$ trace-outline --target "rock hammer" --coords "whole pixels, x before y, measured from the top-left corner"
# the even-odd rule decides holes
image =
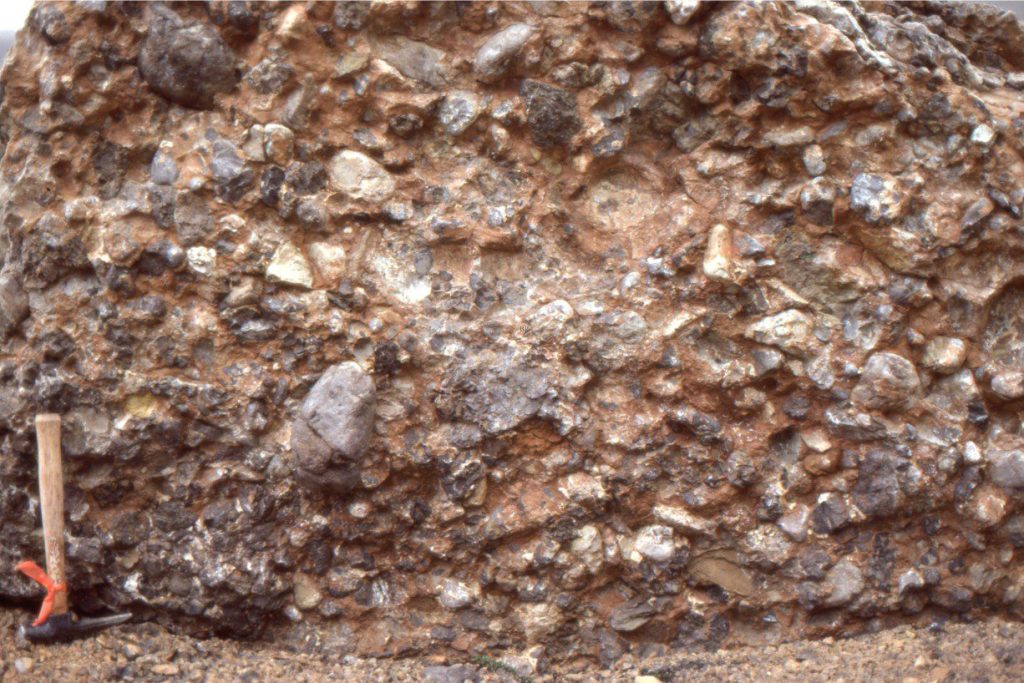
[[[20,562],[15,568],[42,585],[47,591],[37,619],[30,625],[22,625],[18,631],[30,641],[39,643],[62,642],[74,639],[113,625],[123,623],[131,618],[130,612],[97,618],[78,618],[68,607],[68,594],[65,569],[64,540],[64,495],[60,437],[61,419],[58,414],[39,414],[35,419],[38,450],[38,470],[40,505],[42,518],[46,571],[30,560]]]

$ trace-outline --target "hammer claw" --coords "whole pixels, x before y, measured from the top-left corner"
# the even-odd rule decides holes
[[[78,618],[71,612],[52,615],[41,625],[21,626],[20,633],[28,640],[35,643],[48,643],[67,642],[90,634],[108,627],[127,622],[131,617],[131,613],[124,613],[96,618]]]

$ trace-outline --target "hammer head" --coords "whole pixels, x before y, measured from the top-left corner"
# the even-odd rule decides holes
[[[131,617],[131,613],[124,613],[96,618],[79,618],[71,612],[66,612],[58,615],[52,615],[43,623],[37,626],[29,625],[22,625],[19,629],[19,633],[30,642],[41,644],[67,642],[77,638],[86,636],[108,627],[127,622]]]

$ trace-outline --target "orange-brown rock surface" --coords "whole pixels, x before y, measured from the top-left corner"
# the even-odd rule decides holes
[[[124,608],[175,628],[249,637],[267,629],[305,644],[364,655],[519,650],[528,658],[612,660],[632,648],[703,647],[840,633],[904,621],[1022,611],[1024,582],[1024,223],[1024,31],[1013,16],[982,5],[935,3],[706,3],[678,0],[661,3],[59,3],[38,5],[4,66],[0,118],[0,564],[41,556],[31,415],[44,410],[63,413],[70,573],[77,609]],[[3,569],[0,598],[30,599],[33,586]]]

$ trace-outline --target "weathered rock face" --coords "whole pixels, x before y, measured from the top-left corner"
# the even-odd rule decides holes
[[[63,413],[70,568],[78,608],[124,606],[177,627],[249,636],[269,627],[308,646],[365,654],[406,654],[420,648],[483,651],[544,645],[546,656],[609,659],[648,642],[687,647],[831,634],[937,614],[1024,611],[1024,433],[1024,32],[1014,18],[981,5],[917,3],[797,3],[317,3],[47,4],[37,8],[5,65],[0,123],[0,566],[40,555],[32,413]],[[34,588],[4,568],[0,598],[28,598]]]

